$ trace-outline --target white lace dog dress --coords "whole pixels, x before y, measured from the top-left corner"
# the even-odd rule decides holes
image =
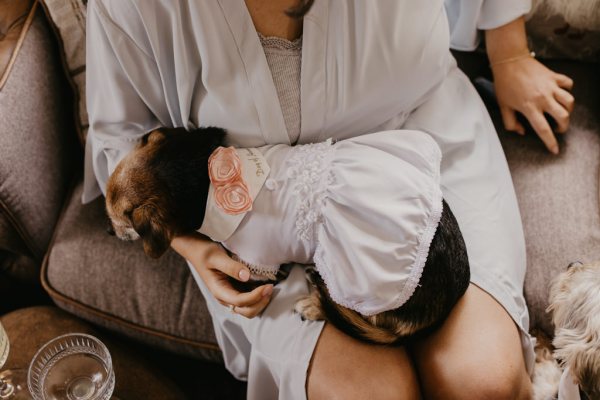
[[[199,231],[222,244],[248,266],[254,274],[273,277],[281,265],[292,262],[315,265],[335,302],[367,316],[400,307],[410,298],[418,284],[427,258],[429,247],[442,213],[442,195],[440,187],[441,152],[434,140],[423,132],[402,130],[373,133],[333,143],[329,140],[321,143],[295,146],[271,145],[258,148],[232,150],[239,156],[242,176],[251,198],[246,211],[231,215],[222,202],[244,203],[237,192],[223,195],[222,188],[211,183],[204,222]]]

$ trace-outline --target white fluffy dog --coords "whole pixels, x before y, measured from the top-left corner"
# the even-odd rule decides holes
[[[591,30],[600,30],[600,0],[533,0],[532,13],[539,13],[548,16],[559,14],[563,16],[566,22],[575,28]]]
[[[548,311],[552,313],[555,330],[555,334],[552,344],[554,348],[553,358],[558,360],[563,371],[563,376],[560,383],[560,399],[579,398],[578,387],[590,399],[600,399],[600,263],[585,264],[572,263],[567,270],[556,277],[551,286]],[[534,398],[541,399],[554,398],[559,385],[556,369],[558,366],[544,346],[542,341],[542,346],[536,347],[536,372],[534,376]]]
[[[558,276],[551,287],[549,311],[553,312],[553,320],[555,327],[555,336],[553,340],[555,358],[561,361],[561,366],[570,370],[571,375],[590,399],[600,399],[600,263],[586,264],[574,263],[563,273]]]

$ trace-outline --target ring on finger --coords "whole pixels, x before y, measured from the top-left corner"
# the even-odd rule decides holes
[[[236,313],[235,308],[236,310],[236,306],[231,304],[228,307],[230,312],[232,313]]]

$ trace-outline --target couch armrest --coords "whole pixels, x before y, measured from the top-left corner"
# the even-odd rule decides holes
[[[45,253],[62,206],[74,167],[81,164],[81,152],[77,144],[72,119],[71,95],[63,74],[54,37],[48,26],[42,11],[38,9],[31,25],[19,48],[12,68],[0,93],[0,216],[2,220],[0,226],[0,269],[6,273],[17,268],[16,263],[34,271],[19,271],[18,276],[37,276],[39,266]]]

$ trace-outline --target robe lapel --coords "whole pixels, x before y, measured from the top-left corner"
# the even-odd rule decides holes
[[[245,4],[244,0],[218,0],[219,4],[233,36],[243,63],[248,83],[248,90],[249,100],[253,102],[256,108],[257,116],[265,142],[271,144],[290,144],[290,142],[275,86],[272,77],[264,52],[250,15]]]
[[[326,73],[327,27],[329,15],[329,0],[316,0],[308,14],[304,17],[303,30],[303,41],[301,75],[301,131],[299,143],[319,142],[326,139],[323,129],[325,124],[326,108]]]

